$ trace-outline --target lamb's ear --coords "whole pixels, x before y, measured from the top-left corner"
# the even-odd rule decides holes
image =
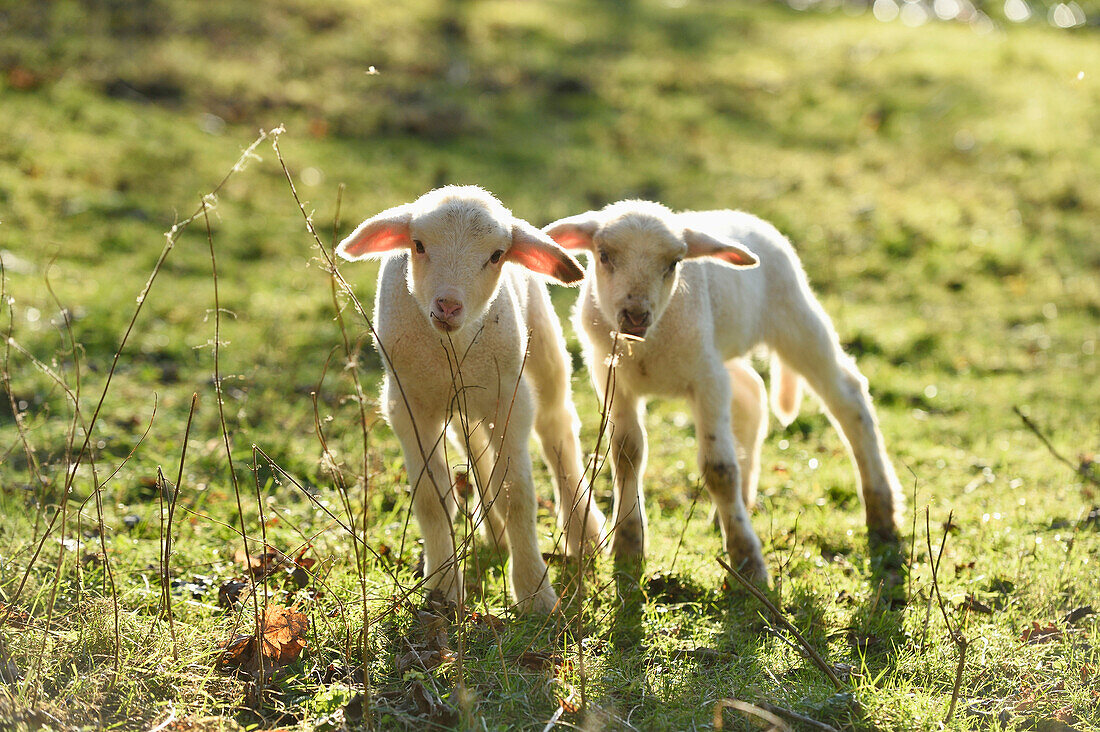
[[[411,211],[408,205],[404,204],[384,211],[363,222],[337,246],[336,251],[341,257],[351,261],[380,256],[397,249],[410,247],[412,242],[410,233]]]
[[[583,279],[584,271],[576,260],[559,246],[546,234],[540,231],[526,221],[516,219],[513,224],[512,233],[512,244],[505,255],[505,259],[518,264],[530,270],[553,278],[565,284],[577,284]]]
[[[684,229],[683,238],[687,248],[686,258],[706,257],[713,257],[733,266],[744,268],[752,268],[758,266],[759,262],[757,256],[746,247],[728,238],[714,236],[691,229]]]
[[[543,231],[562,247],[566,249],[581,249],[591,252],[594,246],[593,237],[601,224],[595,211],[585,213],[561,219],[545,227]]]

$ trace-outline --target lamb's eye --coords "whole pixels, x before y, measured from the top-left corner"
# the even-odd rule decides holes
[[[416,253],[420,254],[424,254],[425,251],[423,243],[419,240],[415,240],[413,241]]]
[[[666,276],[670,276],[675,272],[677,267],[682,260],[677,259],[670,263],[666,271]]]
[[[600,262],[605,265],[610,263],[610,258],[606,250],[600,249],[598,253]]]
[[[499,263],[504,253],[504,250],[496,250],[491,256],[489,261],[493,264]]]

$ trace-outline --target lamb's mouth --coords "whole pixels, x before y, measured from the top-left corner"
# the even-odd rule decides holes
[[[649,328],[647,325],[634,325],[625,323],[619,326],[619,333],[630,338],[640,340],[644,340]]]
[[[459,325],[450,323],[437,317],[433,316],[431,320],[434,326],[440,331],[446,333],[452,333],[459,329]]]

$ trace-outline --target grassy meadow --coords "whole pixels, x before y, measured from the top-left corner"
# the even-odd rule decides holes
[[[0,729],[763,729],[759,709],[772,709],[791,729],[930,729],[1043,729],[1100,730],[1100,471],[1092,464],[1100,443],[1100,48],[1094,27],[1067,31],[1032,22],[979,33],[964,23],[878,23],[868,12],[796,12],[779,3],[635,0],[467,0],[86,3],[63,0],[0,7],[0,248],[4,289],[0,464]],[[650,402],[649,551],[644,568],[627,571],[602,556],[586,567],[550,561],[563,610],[548,619],[516,615],[508,607],[505,561],[475,540],[466,565],[471,605],[456,613],[426,600],[415,572],[419,553],[400,448],[376,409],[381,362],[347,293],[335,288],[324,255],[305,225],[304,211],[325,247],[364,218],[446,183],[480,183],[535,225],[626,197],[656,198],[675,208],[742,208],[771,220],[791,238],[827,311],[870,382],[888,449],[908,492],[903,581],[886,588],[868,551],[853,465],[812,397],[790,428],[773,426],[764,447],[760,505],[752,518],[775,581],[766,596],[830,665],[836,684],[815,665],[781,621],[727,578],[696,463],[692,418],[682,401]],[[568,325],[585,449],[596,451],[601,412]],[[554,547],[550,478],[536,459],[543,549]],[[376,266],[350,264],[339,269],[370,313]],[[611,509],[609,466],[595,477],[600,506]],[[559,315],[567,317],[575,291],[552,288]],[[279,610],[256,653],[256,618]]]

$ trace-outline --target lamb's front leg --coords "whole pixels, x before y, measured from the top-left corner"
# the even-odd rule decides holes
[[[403,403],[393,406],[387,417],[402,446],[413,502],[413,511],[419,525],[424,542],[424,567],[425,585],[429,590],[437,589],[449,600],[456,603],[461,602],[463,590],[462,573],[458,564],[453,520],[457,508],[449,473],[443,454],[443,422],[425,417],[417,418],[409,414]]]
[[[632,395],[617,390],[612,400],[609,418],[610,448],[614,480],[615,502],[611,526],[613,533],[611,547],[613,555],[618,558],[641,557],[645,551],[647,521],[642,493],[642,482],[647,456],[647,441],[643,423],[644,403]]]
[[[762,555],[760,542],[753,530],[745,505],[740,483],[740,472],[730,419],[731,388],[728,376],[724,368],[719,364],[696,385],[693,404],[696,423],[700,469],[715,506],[721,527],[723,539],[733,567],[750,579],[760,584],[768,583],[768,572]]]
[[[510,575],[517,605],[521,611],[532,610],[548,614],[557,605],[557,597],[549,582],[548,570],[538,546],[537,519],[537,503],[528,448],[531,416],[530,397],[522,387],[516,400],[495,468],[504,480],[495,498],[495,511],[503,510],[508,541],[511,551]]]

